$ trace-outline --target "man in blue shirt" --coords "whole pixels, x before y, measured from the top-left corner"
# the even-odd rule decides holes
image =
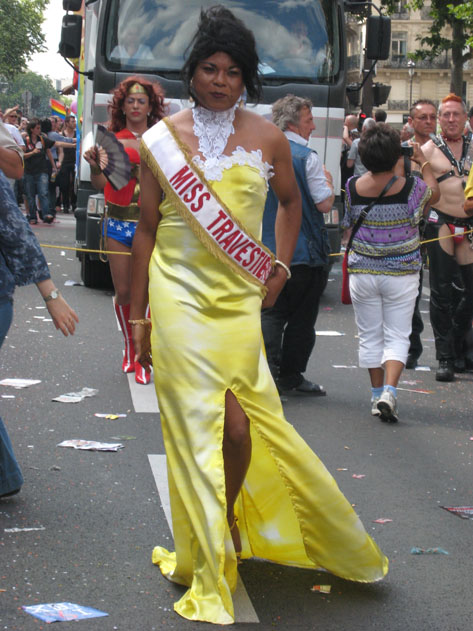
[[[315,324],[318,313],[320,298],[327,282],[328,269],[329,241],[322,214],[331,211],[334,199],[332,177],[325,169],[316,153],[307,146],[310,135],[315,128],[312,113],[312,104],[310,100],[292,95],[288,95],[273,104],[273,122],[284,132],[290,143],[293,165],[302,200],[302,225],[290,269],[291,276],[273,307],[262,311],[262,328],[269,366],[280,392],[324,397],[326,393],[322,386],[308,381],[303,375],[315,343]],[[275,252],[275,221],[278,203],[275,193],[270,188],[263,217],[263,243]]]

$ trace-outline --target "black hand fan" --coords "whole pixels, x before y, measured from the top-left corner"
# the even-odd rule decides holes
[[[122,143],[118,140],[114,134],[101,125],[97,125],[96,140],[95,138],[97,156],[96,160],[103,173],[114,189],[118,190],[127,185],[131,177],[131,163]]]

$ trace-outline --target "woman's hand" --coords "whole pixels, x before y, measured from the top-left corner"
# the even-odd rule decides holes
[[[152,361],[151,354],[151,344],[150,340],[151,332],[151,324],[132,324],[132,338],[135,351],[135,361],[138,361],[142,365],[146,372],[151,372]]]
[[[269,308],[274,305],[288,278],[285,269],[279,265],[276,265],[272,273],[266,281],[265,286],[267,289],[267,293],[262,303],[262,308]]]
[[[409,146],[413,146],[413,154],[411,160],[417,163],[421,166],[423,164],[427,161],[425,156],[421,148],[419,143],[409,141]]]
[[[60,294],[58,297],[47,302],[46,306],[53,320],[55,327],[62,332],[64,336],[73,335],[75,331],[75,324],[79,322],[76,312],[72,309]]]
[[[83,153],[83,158],[88,162],[91,167],[95,167],[96,169],[100,170],[100,167],[98,163],[98,155],[97,148],[98,147],[94,146],[89,149]]]

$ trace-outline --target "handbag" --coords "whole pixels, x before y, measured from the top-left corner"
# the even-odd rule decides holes
[[[350,250],[355,235],[369,212],[388,191],[398,178],[398,176],[393,176],[376,199],[371,202],[363,209],[354,225],[348,242],[345,251],[342,263],[342,285],[341,298],[342,304],[351,304],[352,302],[350,294],[349,284],[348,261],[349,250]]]

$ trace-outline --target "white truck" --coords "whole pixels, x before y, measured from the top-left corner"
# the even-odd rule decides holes
[[[95,126],[108,120],[107,107],[112,89],[122,80],[133,73],[156,78],[163,87],[172,112],[187,105],[180,73],[187,47],[195,30],[201,8],[215,4],[215,0],[63,0],[63,6],[67,13],[63,19],[60,51],[67,58],[79,60],[80,80],[78,107],[82,153],[93,144]],[[337,197],[332,211],[324,216],[333,252],[338,252],[340,245],[339,219],[341,215],[339,170],[346,101],[346,70],[345,7],[371,4],[357,2],[347,3],[342,0],[320,0],[293,2],[276,2],[272,0],[220,0],[250,27],[257,39],[263,94],[261,103],[246,105],[269,117],[272,103],[289,92],[312,100],[316,129],[310,140],[310,146],[315,149],[333,176]],[[82,278],[86,286],[97,287],[110,284],[109,267],[96,251],[100,246],[100,222],[104,207],[103,195],[91,188],[89,165],[80,158],[77,171],[76,243],[81,264]],[[372,59],[386,59],[389,53],[389,19],[375,16],[369,30],[370,40],[367,44]],[[126,52],[130,47],[137,51],[131,59]]]

